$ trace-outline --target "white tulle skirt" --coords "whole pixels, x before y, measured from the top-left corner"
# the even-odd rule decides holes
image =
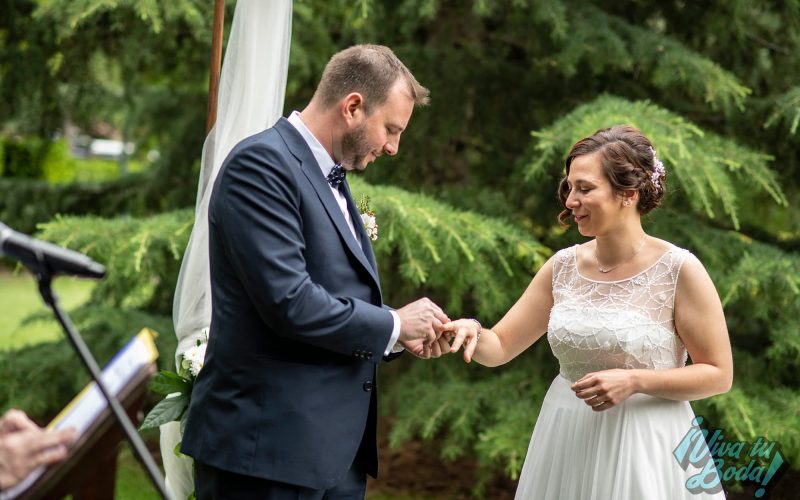
[[[682,441],[692,426],[694,414],[688,402],[671,401],[637,393],[620,405],[601,412],[595,412],[570,390],[571,382],[559,374],[553,381],[545,397],[531,440],[518,485],[515,499],[602,500],[628,500],[723,499],[724,492],[709,494],[705,492],[693,493],[686,488],[686,481],[701,471],[690,464],[685,471],[672,454]]]

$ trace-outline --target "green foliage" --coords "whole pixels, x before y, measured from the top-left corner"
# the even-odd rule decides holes
[[[726,437],[730,440],[754,441],[759,437],[778,442],[783,456],[792,464],[796,464],[800,457],[800,417],[796,409],[800,406],[800,398],[796,386],[776,386],[769,366],[752,353],[737,349],[734,353],[735,367],[735,386],[730,392],[708,399],[691,403],[697,413],[707,417],[715,426],[724,430]]]
[[[703,130],[680,116],[646,101],[631,102],[612,96],[602,96],[589,103],[580,106],[544,129],[532,133],[537,142],[528,155],[531,159],[525,170],[526,180],[552,178],[552,172],[563,173],[563,160],[572,144],[602,128],[617,124],[632,124],[641,130],[653,143],[668,172],[668,181],[677,180],[677,187],[669,187],[671,192],[680,192],[680,201],[686,201],[696,212],[704,212],[710,217],[715,217],[715,207],[720,206],[730,217],[735,227],[739,227],[738,191],[744,183],[755,185],[770,195],[776,203],[786,206],[787,202],[774,171],[767,166],[772,157],[743,147],[736,142]]]
[[[714,281],[724,306],[733,345],[764,356],[763,362],[772,361],[771,380],[776,384],[798,385],[791,374],[800,366],[800,332],[797,321],[800,316],[800,255],[796,252],[787,252],[753,239],[739,232],[712,228],[690,216],[670,211],[655,216],[651,228],[652,232],[693,251],[705,265]]]
[[[197,32],[197,37],[206,34],[202,31],[207,25],[204,15],[207,8],[202,1],[186,0],[181,0],[165,3],[152,1],[126,0],[107,1],[103,0],[87,0],[66,2],[54,0],[40,2],[33,16],[39,18],[50,18],[60,21],[59,35],[63,38],[73,35],[75,30],[84,24],[88,23],[94,18],[104,15],[118,16],[123,15],[131,15],[145,23],[153,33],[158,34],[163,30],[166,24],[173,23],[185,23]]]
[[[402,382],[398,383],[390,395],[392,411],[395,418],[390,434],[390,446],[399,446],[416,435],[428,440],[441,436],[441,455],[446,461],[465,456],[475,457],[483,466],[476,488],[481,489],[494,470],[501,470],[511,478],[516,479],[522,464],[541,401],[557,369],[547,347],[541,344],[518,358],[513,366],[492,370],[476,365],[465,365],[460,355],[449,356],[433,362],[415,362]]]
[[[470,309],[475,308],[485,317],[498,317],[506,307],[510,292],[522,291],[529,281],[531,274],[542,265],[550,254],[549,250],[509,223],[464,211],[456,211],[426,196],[415,195],[396,188],[368,185],[358,179],[350,179],[355,199],[368,192],[378,223],[378,239],[373,245],[380,268],[384,291],[398,304],[419,295],[420,290],[430,290],[443,300],[448,310],[465,312],[464,299],[472,300]]]
[[[172,307],[172,300],[183,250],[187,243],[192,224],[191,211],[183,210],[141,219],[126,217],[111,219],[103,219],[95,217],[66,217],[41,225],[40,237],[72,248],[88,255],[106,266],[108,278],[98,284],[93,292],[93,300],[112,306],[150,311],[154,313],[168,315]]]
[[[569,76],[576,76],[580,63],[586,63],[594,74],[602,74],[612,70],[621,70],[629,74],[639,73],[656,88],[683,92],[706,103],[714,109],[721,108],[729,111],[733,108],[743,109],[745,97],[752,92],[733,74],[707,58],[676,40],[665,35],[665,27],[654,11],[641,27],[622,18],[612,15],[590,4],[565,2],[571,5],[570,36],[565,38],[560,51],[553,56],[557,67]]]
[[[54,184],[41,180],[19,179],[0,179],[0,220],[17,230],[29,234],[35,232],[37,224],[48,221],[58,214],[71,214],[75,215],[90,214],[109,216],[125,213],[135,215],[144,215],[163,207],[147,188],[154,174],[149,173],[131,174],[114,180],[101,183],[93,182],[78,182],[70,184]]]
[[[45,343],[12,351],[0,352],[0,400],[0,412],[12,407],[22,408],[39,422],[46,422],[57,414],[89,381],[89,377],[71,346],[65,340]],[[159,316],[132,309],[122,309],[93,304],[83,307],[71,314],[74,323],[100,366],[104,365],[133,336],[145,325],[160,333],[156,340],[160,356],[159,364],[169,369],[174,363],[172,354],[177,346],[170,319],[168,316]]]
[[[48,143],[40,139],[34,138],[25,140],[15,139],[0,139],[0,143],[2,143],[2,165],[0,165],[0,171],[3,177],[12,178],[40,179],[43,175],[43,163],[48,153]]]
[[[44,2],[22,0],[5,10],[0,25],[0,96],[5,104],[0,111],[0,129],[14,134],[38,136],[48,143],[67,121],[96,136],[111,128],[120,134],[122,142],[133,142],[140,146],[155,145],[160,149],[162,166],[167,165],[157,178],[147,178],[163,199],[173,192],[162,181],[169,179],[174,183],[195,168],[202,146],[213,3],[196,0],[157,2],[86,0],[49,0]],[[190,205],[195,186],[187,184],[186,188],[173,193],[170,208]],[[122,174],[128,171],[127,157],[117,167]]]
[[[94,182],[116,179],[119,174],[117,162],[111,160],[97,159],[81,159],[73,157],[70,153],[66,140],[62,139],[50,142],[35,137],[24,139],[0,139],[0,177],[46,180],[50,183],[81,182]],[[142,170],[140,165],[135,170]]]
[[[116,160],[97,158],[76,158],[70,153],[68,144],[64,138],[51,142],[47,155],[44,159],[42,167],[43,173],[43,179],[52,184],[71,183],[79,182],[83,183],[109,181],[119,178],[119,166]],[[143,171],[143,163],[138,162],[130,167],[130,171]]]
[[[794,135],[797,130],[800,123],[800,87],[794,87],[789,91],[775,101],[774,110],[768,119],[764,124],[764,128],[769,128],[779,121],[787,122],[790,134]]]

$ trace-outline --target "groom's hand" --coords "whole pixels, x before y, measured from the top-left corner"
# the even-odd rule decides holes
[[[434,344],[440,337],[442,333],[442,324],[451,321],[439,306],[427,298],[422,298],[395,311],[401,319],[400,332],[398,340],[404,344],[411,343],[412,346],[417,347],[416,343],[421,341],[422,345],[432,349]]]
[[[401,342],[405,349],[415,356],[422,359],[438,358],[442,355],[450,352],[450,345],[446,337],[443,335],[438,338],[433,344],[429,345],[422,340],[416,340],[405,342]]]

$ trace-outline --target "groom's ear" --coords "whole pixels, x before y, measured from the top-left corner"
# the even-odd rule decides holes
[[[363,96],[358,92],[352,92],[344,97],[340,102],[340,107],[343,117],[349,126],[360,122],[365,116]]]

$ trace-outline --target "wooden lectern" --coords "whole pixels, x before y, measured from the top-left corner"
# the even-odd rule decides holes
[[[49,466],[43,475],[29,488],[17,498],[29,500],[38,499],[60,499],[72,494],[73,500],[106,500],[114,498],[117,467],[117,458],[120,444],[125,438],[123,431],[110,410],[106,408],[101,415],[71,448],[68,458],[62,462]],[[120,392],[118,399],[132,421],[137,425],[141,420],[139,415],[147,397],[149,380],[156,370],[154,363],[141,369]]]

